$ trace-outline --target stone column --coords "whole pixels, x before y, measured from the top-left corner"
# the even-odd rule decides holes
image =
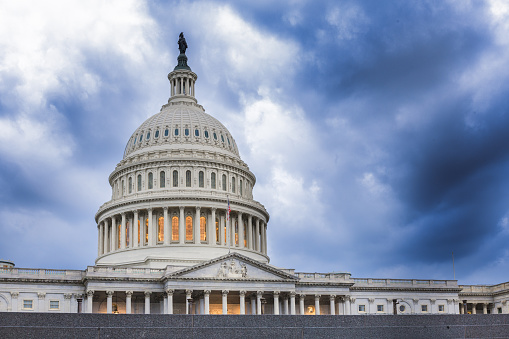
[[[103,254],[106,254],[108,251],[108,227],[109,229],[108,223],[108,219],[104,219],[102,223],[103,223]]]
[[[228,290],[222,290],[222,314],[226,315],[227,313],[227,296],[229,292]]]
[[[197,206],[195,209],[196,211],[195,215],[194,230],[194,243],[196,244],[200,244],[201,240],[201,236],[200,217],[200,212],[201,208]]]
[[[180,212],[179,219],[179,242],[180,244],[184,244],[185,242],[185,222],[184,207],[182,206],[179,207]]]
[[[315,296],[315,315],[320,315],[320,298],[321,296],[317,294]]]
[[[226,216],[222,215],[220,217],[220,224],[219,228],[220,228],[219,232],[220,240],[220,244],[221,246],[225,246],[226,245],[225,232],[225,217]]]
[[[150,297],[151,293],[150,291],[146,291],[144,292],[145,298],[145,314],[150,314]],[[149,223],[150,225],[150,222]]]
[[[39,291],[38,296],[39,301],[37,311],[40,312],[45,312],[47,311],[45,305],[45,301],[46,293],[42,292],[40,292]]]
[[[112,226],[111,228],[112,232],[111,241],[112,239],[112,244],[110,250],[113,251],[117,249],[118,241],[118,235],[116,221],[116,217],[114,216],[110,219],[112,219]]]
[[[335,299],[336,295],[331,295],[329,296],[330,300],[330,315],[335,315]]]
[[[262,253],[265,254],[267,253],[267,249],[266,234],[266,223],[264,222],[263,221],[261,226],[262,232],[262,237],[261,241],[262,245]]]
[[[256,221],[255,238],[254,236],[255,244],[255,250],[259,252],[261,251],[260,242],[260,221],[257,217]]]
[[[286,315],[290,314],[289,313],[289,308],[288,297],[286,294],[283,298],[283,313]]]
[[[345,315],[350,315],[351,313],[351,307],[350,300],[350,296],[346,295],[344,298],[345,302]]]
[[[216,239],[216,208],[212,208],[211,211],[211,221],[208,226],[209,226],[208,242],[209,244],[213,244],[215,245],[217,243],[218,239]]]
[[[483,303],[483,314],[487,314],[487,303]]]
[[[273,295],[274,301],[274,313],[275,315],[279,315],[279,293],[281,292],[277,291],[274,291]]]
[[[305,296],[304,294],[300,294],[299,297],[299,313],[300,315],[304,315],[305,313]]]
[[[154,246],[154,239],[155,241],[153,222],[153,212],[152,208],[149,208],[148,211],[148,231],[147,229],[148,237],[148,246]]]
[[[239,244],[239,248],[244,248],[244,227],[243,223],[242,214],[241,212],[238,212],[238,234]]]
[[[248,248],[252,250],[253,248],[253,232],[252,215],[250,215],[248,216],[247,235],[247,242]]]
[[[257,291],[256,300],[257,304],[257,308],[256,312],[258,315],[262,314],[261,302],[261,298],[263,294],[263,291]]]
[[[430,313],[433,314],[437,313],[437,310],[435,309],[436,299],[430,299],[430,304],[431,308]]]
[[[132,218],[129,219],[128,236],[128,246],[129,248],[133,248],[133,242],[134,224],[134,219]],[[127,247],[127,244],[126,245]]]
[[[98,256],[101,256],[104,252],[103,244],[104,242],[103,236],[104,234],[104,224],[103,222],[99,222],[98,229],[98,239],[99,243],[98,248]]]
[[[472,303],[472,314],[476,314],[476,309],[477,303]]]
[[[168,207],[164,207],[163,209],[164,213],[164,244],[167,245],[170,243],[171,239],[170,225],[168,215]]]
[[[126,314],[131,314],[132,312],[132,297],[133,291],[126,291]]]
[[[207,315],[210,313],[210,295],[211,291],[209,290],[205,290],[204,293],[204,314],[208,314]]]
[[[242,315],[246,314],[245,309],[245,297],[246,291],[242,290],[239,292],[240,296],[240,314]]]
[[[290,293],[290,313],[291,315],[295,315],[296,313],[296,308],[295,297],[296,293],[293,291],[291,292]]]
[[[174,290],[172,289],[168,289],[166,290],[167,296],[167,314],[173,314],[173,296]]]
[[[64,295],[64,299],[63,312],[66,313],[71,313],[71,305],[72,293],[65,293]]]
[[[186,314],[190,314],[190,305],[192,305],[192,294],[193,290],[186,290]]]
[[[109,290],[107,292],[106,290],[107,300],[107,314],[111,314],[112,312],[112,296],[114,292]]]
[[[133,221],[132,230],[133,228],[133,243],[132,247],[136,248],[137,246],[138,248],[138,240],[139,242],[138,235],[138,225],[139,219],[138,210],[134,210],[133,213],[134,216]],[[141,234],[140,235],[141,237]]]
[[[125,249],[126,241],[126,231],[125,233],[126,227],[126,217],[125,213],[121,213],[121,236],[120,247],[121,249]]]
[[[89,290],[85,293],[87,294],[87,298],[86,313],[92,313],[93,302],[93,298],[94,292],[93,290]]]
[[[251,305],[251,315],[255,315],[256,313],[256,294],[254,293],[252,294],[251,295],[251,299],[250,297]]]

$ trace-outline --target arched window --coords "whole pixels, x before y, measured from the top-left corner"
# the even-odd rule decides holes
[[[179,241],[179,219],[177,216],[173,216],[172,221],[172,241]]]
[[[216,218],[215,223],[216,240],[216,243],[220,243],[220,235],[219,220],[220,219]]]
[[[226,191],[227,184],[226,183],[226,176],[224,173],[222,176],[222,187],[223,191]]]
[[[186,219],[186,241],[193,241],[193,220],[192,216],[187,216]]]
[[[191,187],[191,172],[192,171],[188,170],[186,172],[186,187]]]
[[[140,191],[141,191],[142,187],[142,176],[140,175],[138,175],[137,180],[137,190]]]
[[[158,222],[158,242],[163,242],[164,240],[164,217],[159,217]]]
[[[159,137],[159,130],[156,130],[154,137],[157,138]]]
[[[235,177],[232,177],[232,192],[235,193],[236,188],[236,184],[235,186],[236,182]]]
[[[141,229],[140,231],[141,225],[140,226],[140,221],[138,218],[138,244],[139,246],[141,239],[141,235],[140,237],[141,233]]]
[[[148,189],[153,189],[153,174],[154,173],[150,172],[148,174]]]
[[[160,184],[160,188],[164,188],[165,186],[165,173],[166,172],[162,171],[160,173],[160,181],[159,179]]]
[[[173,172],[173,187],[178,187],[178,172],[179,171],[175,170]]]
[[[175,136],[178,136],[179,134],[179,129],[177,128],[175,128],[174,133]]]
[[[126,248],[128,248],[130,243],[130,237],[129,233],[130,223],[128,220],[126,223],[126,230],[125,228],[126,236]]]
[[[146,140],[149,140],[150,138],[150,132],[148,132],[146,138]]]
[[[206,129],[204,132],[205,138],[209,138],[209,133]]]
[[[117,249],[120,249],[121,245],[121,224],[118,224],[117,227]]]
[[[216,132],[213,132],[213,136],[215,140],[217,140],[217,136]]]
[[[195,129],[195,136],[198,137],[199,137],[199,130],[197,129]]]
[[[164,134],[164,135],[166,138],[169,134],[169,130],[167,129],[165,129]]]
[[[199,173],[199,187],[202,187],[203,189],[204,185],[204,173],[205,172],[201,171]]]
[[[189,129],[187,128],[185,128],[185,136],[189,136]]]
[[[125,192],[125,184],[123,179],[121,182],[121,196],[124,196]]]
[[[203,215],[201,218],[200,216],[200,239],[201,241],[205,241],[207,240],[206,223],[206,219]]]
[[[238,217],[235,221],[235,245],[239,245],[239,235],[238,230],[239,232],[238,221]]]
[[[211,187],[212,189],[216,189],[216,174],[217,173],[213,172],[211,174]]]
[[[243,191],[243,182],[244,181],[240,180],[239,185],[239,193],[242,197]]]
[[[147,218],[146,220],[144,232],[145,238],[145,244],[149,245],[148,244],[148,231],[149,223],[149,219]]]
[[[128,187],[129,185],[128,192],[131,193],[132,193],[132,177],[129,177],[128,182]]]

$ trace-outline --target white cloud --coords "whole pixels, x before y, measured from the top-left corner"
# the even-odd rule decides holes
[[[369,20],[360,7],[353,5],[348,6],[344,5],[335,7],[329,10],[326,16],[326,20],[328,23],[336,28],[337,38],[340,40],[350,40],[356,38],[360,34],[366,32]]]

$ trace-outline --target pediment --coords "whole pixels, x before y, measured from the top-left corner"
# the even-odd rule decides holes
[[[220,257],[211,260],[167,275],[166,278],[171,279],[221,280],[255,280],[272,281],[276,280],[280,281],[299,280],[295,276],[262,263],[256,261],[237,253],[230,253],[230,254]]]

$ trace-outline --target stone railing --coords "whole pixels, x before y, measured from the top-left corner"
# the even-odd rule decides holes
[[[350,279],[350,273],[308,273],[298,272],[294,274],[294,275],[302,281],[338,281],[351,282]]]
[[[509,282],[505,282],[507,283],[503,283],[495,285],[462,285],[458,286],[463,290],[459,293],[472,294],[477,294],[475,293],[484,294],[493,294],[503,292],[509,292]]]
[[[426,287],[458,287],[456,280],[428,280],[406,279],[385,279],[363,278],[354,278],[352,279],[355,283],[354,287],[355,286],[371,286],[376,287],[403,286]]]
[[[80,280],[84,275],[84,271],[78,270],[68,270],[46,269],[15,268],[0,268],[0,278],[4,277],[15,278],[28,278],[41,279],[72,280]]]
[[[139,277],[144,276],[154,278],[160,277],[165,273],[166,269],[142,268],[126,268],[108,267],[104,267],[88,266],[86,273],[87,276],[102,276],[106,275],[111,276],[135,276]]]

